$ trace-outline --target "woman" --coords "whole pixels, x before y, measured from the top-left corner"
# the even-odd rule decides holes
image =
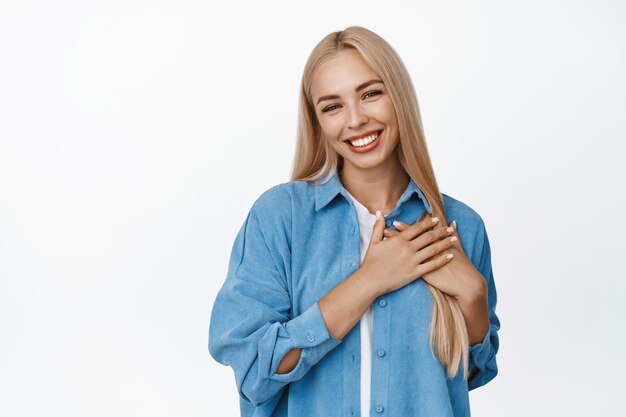
[[[292,181],[269,188],[254,203],[234,242],[227,277],[214,302],[209,331],[209,351],[217,361],[234,369],[242,416],[470,416],[468,392],[496,377],[499,321],[495,313],[496,293],[491,266],[489,241],[482,218],[466,204],[439,192],[426,147],[416,96],[408,72],[392,47],[375,33],[357,26],[327,35],[312,51],[302,77],[298,138]]]

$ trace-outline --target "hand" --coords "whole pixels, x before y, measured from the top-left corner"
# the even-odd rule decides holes
[[[371,281],[376,294],[383,294],[400,288],[450,262],[448,255],[448,249],[455,243],[446,238],[450,233],[444,228],[439,228],[432,230],[439,220],[434,221],[430,216],[411,226],[406,226],[405,230],[385,239],[384,233],[385,227],[385,218],[381,215],[374,225],[371,239],[361,267],[367,279]]]
[[[456,229],[456,223],[454,222],[449,225],[447,230],[452,229],[450,236],[456,237],[456,241],[444,253],[452,253],[453,257],[450,261],[438,268],[425,273],[421,276],[425,281],[436,288],[460,301],[470,300],[474,300],[485,295],[487,290],[485,280],[480,273],[473,265],[464,252],[461,244],[460,237]],[[397,222],[396,227],[398,231],[387,229],[384,230],[384,235],[389,238],[401,236],[406,231],[414,227],[402,222]],[[437,229],[445,229],[442,226]]]

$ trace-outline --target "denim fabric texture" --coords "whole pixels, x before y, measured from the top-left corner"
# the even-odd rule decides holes
[[[292,181],[277,185],[263,192],[253,204],[234,241],[225,280],[215,299],[210,318],[208,348],[215,361],[233,368],[242,417],[292,416],[297,417],[355,417],[360,415],[360,328],[358,324],[340,341],[328,333],[317,301],[360,267],[360,233],[356,209],[336,173],[329,181],[317,180],[313,185],[303,181]],[[421,278],[399,289],[380,296],[373,302],[373,318],[370,416],[470,417],[469,391],[487,383],[497,375],[496,354],[498,350],[500,322],[496,314],[496,289],[492,271],[490,246],[484,222],[477,212],[462,202],[442,193],[448,223],[455,219],[463,250],[487,282],[490,326],[481,343],[470,346],[470,379],[464,380],[461,370],[454,379],[446,379],[444,366],[432,355],[429,345],[429,331],[433,304],[432,295]],[[412,225],[424,212],[433,212],[419,187],[412,179],[392,211],[386,217],[386,226],[392,228],[395,219]],[[280,362],[289,349],[302,348],[301,357],[295,368],[287,374],[275,373]]]

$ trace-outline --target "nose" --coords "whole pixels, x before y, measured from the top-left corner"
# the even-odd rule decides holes
[[[362,125],[368,122],[368,117],[359,105],[355,105],[350,108],[348,112],[348,127],[351,129],[356,129]]]

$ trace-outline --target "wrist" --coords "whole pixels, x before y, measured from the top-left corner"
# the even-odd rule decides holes
[[[486,296],[476,295],[472,297],[458,300],[459,307],[461,308],[465,320],[470,346],[474,345],[482,341],[489,328],[489,315],[488,300]]]
[[[455,297],[459,303],[472,304],[480,303],[484,301],[487,302],[488,291],[486,282],[482,276],[483,275],[478,274],[475,279],[466,281],[467,283],[463,291],[459,295]]]
[[[368,298],[368,301],[371,303],[379,296],[387,292],[384,290],[376,280],[372,279],[371,274],[367,270],[367,269],[362,266],[354,272],[350,278],[354,280],[362,288]]]
[[[488,307],[488,299],[486,294],[476,292],[457,298],[458,304],[463,307],[466,306],[473,309],[482,309]]]

